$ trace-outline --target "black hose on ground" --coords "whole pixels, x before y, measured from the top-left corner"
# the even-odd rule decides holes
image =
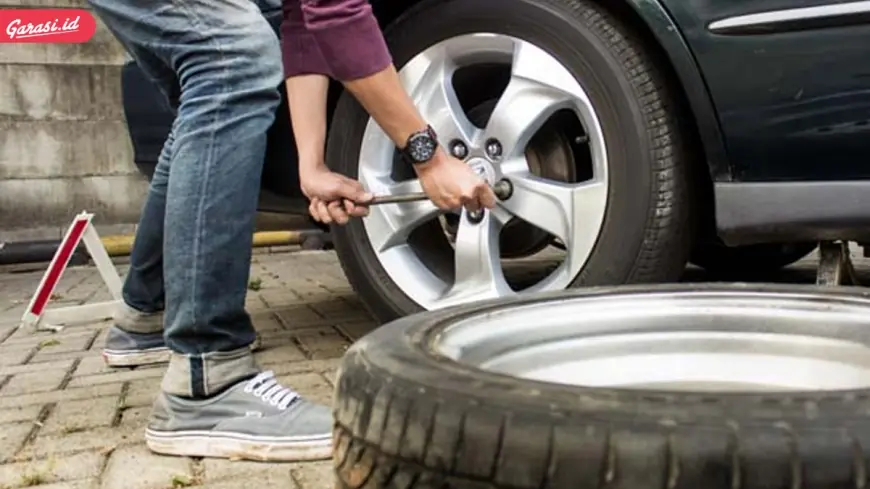
[[[12,265],[32,263],[39,263],[50,262],[61,244],[61,240],[33,240],[35,241],[12,242],[0,242],[0,265]],[[89,260],[83,245],[79,245],[70,260],[70,265],[77,265],[86,264]]]

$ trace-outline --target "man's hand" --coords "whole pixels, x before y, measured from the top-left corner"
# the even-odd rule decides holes
[[[449,155],[439,148],[437,155],[430,161],[416,168],[423,190],[436,206],[444,210],[456,209],[462,207],[475,211],[482,207],[493,208],[496,204],[496,197],[490,186],[465,163]]]
[[[330,171],[325,165],[319,164],[300,171],[300,179],[303,192],[310,200],[309,212],[314,219],[325,224],[335,223],[341,225],[347,224],[350,217],[360,217],[368,215],[368,207],[356,204],[370,201],[372,197],[359,182],[340,174]]]

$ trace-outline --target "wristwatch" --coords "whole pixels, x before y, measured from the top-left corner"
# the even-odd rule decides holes
[[[410,135],[406,143],[405,147],[400,150],[400,154],[405,161],[416,165],[423,164],[431,160],[435,155],[438,145],[437,135],[432,127],[427,125],[425,129],[414,133]]]

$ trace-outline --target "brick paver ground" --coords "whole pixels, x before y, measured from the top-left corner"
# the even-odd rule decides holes
[[[160,367],[118,370],[105,368],[99,354],[108,323],[69,326],[59,334],[14,330],[41,276],[42,269],[31,271],[0,270],[0,489],[27,487],[43,489],[154,489],[192,487],[219,489],[274,487],[300,489],[327,489],[332,487],[331,463],[277,464],[164,457],[151,454],[142,443],[143,428],[164,369]],[[331,402],[333,375],[339,358],[352,341],[375,327],[346,282],[332,252],[299,252],[256,255],[247,305],[265,346],[257,355],[263,367],[274,370],[279,378],[316,401]],[[56,292],[53,304],[68,305],[109,299],[93,268],[69,268]]]
[[[43,489],[154,489],[193,487],[224,489],[274,487],[297,489],[332,489],[331,463],[276,464],[176,458],[153,455],[143,445],[142,432],[163,371],[161,367],[114,371],[103,366],[99,353],[107,323],[71,326],[59,334],[14,330],[43,272],[41,265],[30,271],[0,269],[0,489],[27,487]],[[247,305],[265,345],[257,355],[262,365],[307,396],[322,402],[330,402],[336,365],[349,344],[375,327],[348,285],[332,252],[256,253]],[[110,299],[94,269],[83,267],[68,270],[54,297],[54,305],[69,305]],[[756,280],[811,283],[814,279],[815,255],[775,275]],[[856,259],[863,283],[870,282],[870,260]],[[685,276],[688,281],[706,281],[704,274],[691,268]]]

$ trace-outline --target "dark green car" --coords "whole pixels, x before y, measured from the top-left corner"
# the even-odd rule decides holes
[[[749,273],[782,267],[809,253],[820,239],[863,240],[870,227],[870,19],[870,1],[742,0],[372,0],[404,83],[446,147],[492,182],[505,177],[513,184],[514,194],[475,224],[462,212],[441,213],[427,202],[375,206],[370,217],[333,231],[336,250],[350,282],[372,312],[382,319],[478,299],[577,286],[677,280],[690,260],[709,269]],[[331,96],[328,165],[360,180],[372,191],[385,194],[420,190],[411,170],[396,160],[394,146],[355,101],[336,86]],[[138,163],[147,174],[153,167],[172,117],[135,66],[129,65],[124,74],[125,105]],[[298,188],[293,138],[283,106],[276,117],[263,176],[262,209],[303,214],[307,205]],[[278,2],[266,13],[277,29],[281,21]]]

